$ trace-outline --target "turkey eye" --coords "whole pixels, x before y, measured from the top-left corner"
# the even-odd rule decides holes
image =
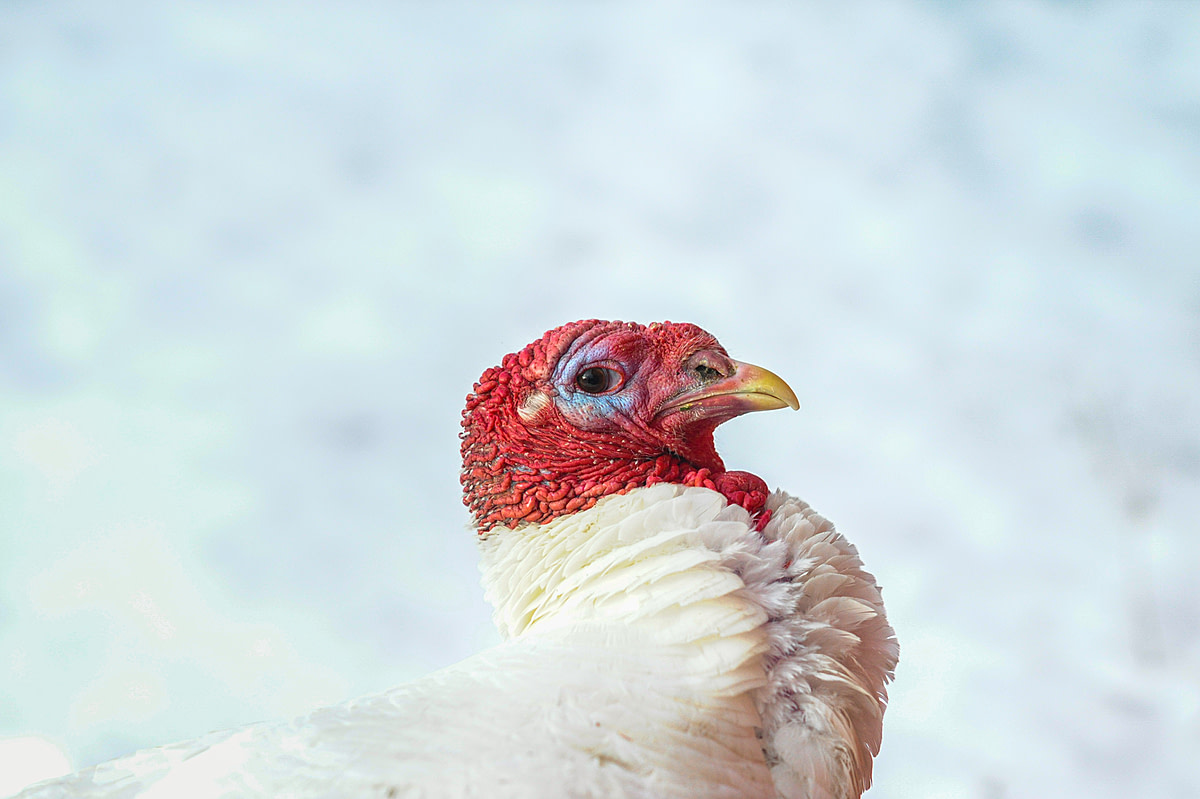
[[[600,367],[589,367],[578,374],[575,381],[578,388],[583,391],[590,394],[600,394],[618,385],[620,381],[620,375],[611,369]]]

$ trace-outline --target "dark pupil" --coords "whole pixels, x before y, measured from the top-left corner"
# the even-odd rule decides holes
[[[594,394],[602,392],[608,388],[609,381],[608,376],[608,370],[598,367],[593,367],[585,370],[579,374],[576,381],[579,388],[585,392]]]

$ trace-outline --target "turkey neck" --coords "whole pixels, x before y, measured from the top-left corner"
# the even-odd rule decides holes
[[[722,565],[720,555],[700,542],[714,535],[752,535],[744,508],[726,505],[721,494],[670,484],[662,484],[601,499],[594,507],[544,524],[496,529],[481,542],[483,581],[487,598],[494,605],[494,621],[505,638],[580,635],[610,637],[613,647],[634,646],[684,659],[687,671],[719,695],[741,695],[764,683],[761,656],[768,644],[763,628],[767,613],[747,592],[741,579]],[[710,519],[698,527],[681,517],[692,516],[697,505],[712,506],[697,515]]]

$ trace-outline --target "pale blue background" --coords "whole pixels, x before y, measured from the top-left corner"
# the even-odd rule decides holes
[[[494,642],[457,486],[457,427],[463,398],[480,371],[552,326],[582,317],[695,321],[717,335],[735,357],[769,366],[793,383],[805,410],[737,419],[718,434],[727,461],[807,498],[855,541],[882,584],[903,649],[872,797],[1185,797],[1200,791],[1200,244],[1200,8],[1195,3],[558,5],[124,3],[0,4],[0,737],[36,732],[60,743],[79,767],[132,750],[387,688]]]

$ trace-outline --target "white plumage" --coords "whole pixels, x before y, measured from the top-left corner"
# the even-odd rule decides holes
[[[28,790],[22,799],[223,797],[433,799],[604,799],[850,799],[868,788],[897,647],[876,584],[849,543],[804,503],[776,491],[754,474],[726,470],[712,443],[715,426],[750,411],[799,406],[791,387],[766,369],[732,360],[712,335],[695,326],[670,322],[650,325],[586,320],[558,327],[482,375],[467,400],[462,440],[464,498],[480,534],[484,585],[505,643],[409,685],[284,722],[261,724],[135,754]]]
[[[747,512],[712,490],[662,484],[605,498],[588,510],[536,525],[494,530],[482,543],[485,588],[506,643],[411,684],[283,723],[266,723],[142,752],[27,790],[20,799],[159,797],[512,797],[856,797],[870,784],[871,756],[878,750],[887,681],[898,653],[877,588],[849,543],[807,505],[778,491],[767,501],[773,517],[760,534]]]

